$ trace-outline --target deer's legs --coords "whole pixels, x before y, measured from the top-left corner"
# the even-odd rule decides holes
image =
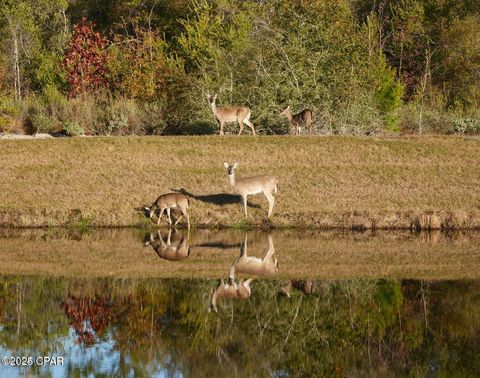
[[[171,209],[169,208],[167,208],[167,213],[169,221],[169,224],[172,225],[171,213]]]
[[[244,127],[243,122],[244,121],[238,120],[240,128],[240,130],[238,134],[239,136],[242,132]]]
[[[274,204],[275,200],[274,196],[270,193],[268,195],[265,191],[264,193],[269,203],[269,207],[268,216],[269,217],[272,215],[273,209]]]
[[[272,258],[273,254],[274,256],[275,251],[273,243],[273,239],[271,234],[268,234],[269,249],[268,249],[267,253],[264,258],[263,260],[267,259]]]
[[[232,264],[232,265],[229,270],[229,274],[227,282],[228,285],[232,285],[234,284],[235,276],[235,264]]]
[[[224,126],[224,122],[222,121],[218,121],[220,128],[220,135],[224,135],[223,126]]]
[[[189,216],[186,210],[187,209],[180,208],[182,215],[182,216],[180,216],[177,220],[174,225],[178,225],[177,224],[181,218],[183,216],[185,216],[187,219],[188,228],[189,230],[190,226]]]
[[[245,119],[244,122],[251,128],[253,135],[256,135],[255,131],[254,126],[249,120],[250,119]]]
[[[161,220],[161,218],[165,209],[166,208],[161,208],[157,223],[157,225],[159,225]]]
[[[241,196],[241,202],[242,202],[244,206],[244,210],[245,218],[247,218],[247,195],[243,196]]]
[[[180,220],[183,216],[184,215],[180,215],[176,220],[174,224],[175,227],[179,222]]]

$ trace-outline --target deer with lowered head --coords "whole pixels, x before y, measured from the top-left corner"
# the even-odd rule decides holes
[[[160,258],[172,261],[181,260],[185,259],[190,255],[189,236],[185,237],[181,233],[179,238],[172,238],[172,229],[170,227],[166,242],[163,238],[160,229],[157,233],[159,238],[156,238],[154,233],[150,233],[149,238],[145,243],[145,246],[150,245],[155,251]]]
[[[251,128],[253,135],[256,135],[255,131],[254,126],[250,121],[251,112],[250,108],[242,106],[222,107],[217,107],[216,102],[217,94],[213,95],[214,96],[207,95],[208,100],[210,104],[212,111],[215,116],[218,123],[220,127],[220,135],[224,134],[223,128],[225,122],[238,122],[240,127],[239,135],[243,132],[244,123],[248,125]]]
[[[274,275],[278,270],[278,263],[277,259],[273,257],[275,253],[272,236],[268,234],[269,248],[264,258],[262,259],[252,256],[247,256],[247,235],[246,233],[244,243],[241,247],[241,252],[239,257],[232,265],[229,272],[229,283],[233,282],[236,273],[243,273],[251,275],[264,276]]]
[[[267,199],[269,203],[268,218],[272,215],[275,199],[272,193],[277,193],[277,185],[278,181],[275,177],[266,175],[249,177],[235,178],[235,170],[238,166],[238,162],[231,165],[227,162],[224,162],[224,166],[227,171],[228,179],[230,184],[241,197],[244,207],[245,218],[247,218],[247,199],[248,195],[263,193]]]
[[[250,298],[251,294],[251,289],[250,284],[253,280],[253,277],[246,280],[241,279],[238,285],[234,282],[225,284],[222,277],[220,283],[212,294],[210,301],[209,313],[212,309],[214,312],[218,312],[217,305],[218,299],[228,298],[241,299],[245,299]]]
[[[158,217],[157,225],[159,225],[163,214],[166,209],[168,217],[169,224],[172,225],[171,213],[171,209],[179,209],[181,212],[187,219],[188,228],[190,228],[189,214],[188,214],[187,210],[189,207],[189,199],[186,195],[179,193],[170,193],[166,194],[160,195],[150,207],[144,207],[145,211],[147,211],[151,220],[158,209],[160,213]],[[176,221],[174,225],[178,224],[178,223],[181,218],[180,216]]]
[[[309,129],[309,134],[313,133],[312,132],[312,128],[313,114],[310,109],[305,109],[300,112],[296,114],[293,114],[290,108],[289,104],[288,107],[283,110],[281,114],[287,117],[290,124],[294,127],[296,136],[300,134],[300,129],[303,124]]]

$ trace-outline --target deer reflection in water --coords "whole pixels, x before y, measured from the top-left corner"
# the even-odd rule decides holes
[[[268,235],[269,248],[264,258],[263,259],[253,256],[248,256],[247,251],[248,238],[246,233],[244,242],[240,250],[240,256],[232,265],[229,271],[229,284],[233,281],[236,273],[242,273],[259,276],[267,276],[275,274],[278,270],[278,260],[272,256],[276,253],[275,252],[272,235]]]
[[[250,278],[246,280],[241,279],[238,285],[233,281],[226,284],[222,278],[219,284],[216,289],[212,294],[210,303],[209,312],[213,310],[214,312],[218,312],[217,305],[217,299],[227,298],[242,299],[250,298],[251,294],[251,289],[250,285],[254,278]]]
[[[291,294],[292,288],[294,288],[302,292],[306,295],[312,294],[313,290],[313,284],[312,280],[308,279],[306,280],[289,280],[288,284],[284,287],[281,289],[281,293],[290,298]]]
[[[165,242],[160,229],[156,233],[152,232],[146,240],[144,244],[145,246],[150,245],[155,251],[160,258],[172,261],[182,260],[190,256],[189,233],[188,231],[186,238],[183,233],[170,228]]]
[[[268,236],[269,248],[264,258],[262,259],[252,256],[248,256],[247,251],[247,247],[248,239],[245,233],[245,238],[240,250],[240,255],[233,263],[229,270],[228,280],[226,285],[222,277],[218,286],[212,294],[209,308],[209,312],[211,311],[218,312],[217,305],[218,299],[227,298],[243,299],[250,298],[252,293],[250,285],[254,278],[240,279],[239,284],[235,283],[235,274],[240,273],[259,276],[267,276],[275,274],[278,270],[278,261],[273,256],[275,252],[273,241],[273,237],[269,234]]]

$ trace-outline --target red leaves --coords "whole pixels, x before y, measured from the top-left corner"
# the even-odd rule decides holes
[[[62,66],[66,72],[67,80],[69,87],[69,97],[74,97],[80,94],[89,93],[94,91],[99,88],[107,85],[106,73],[107,55],[105,49],[108,40],[98,32],[93,31],[95,24],[83,18],[80,24],[74,25],[74,32],[72,37],[68,43]]]

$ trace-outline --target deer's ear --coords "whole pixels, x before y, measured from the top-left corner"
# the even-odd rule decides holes
[[[227,162],[224,162],[224,167],[228,169],[229,165]]]
[[[218,95],[219,94],[214,94],[213,98],[216,99]]]
[[[238,168],[238,164],[236,161],[233,165],[234,170],[235,169]]]
[[[290,110],[290,105],[288,105],[286,110]]]

